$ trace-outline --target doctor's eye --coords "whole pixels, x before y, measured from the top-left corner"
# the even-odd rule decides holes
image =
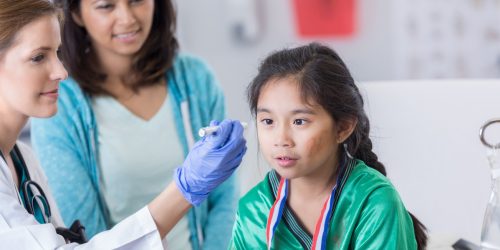
[[[272,125],[273,124],[273,120],[271,119],[262,119],[261,122],[262,123],[265,125]]]
[[[39,63],[45,59],[45,55],[43,54],[38,54],[36,55],[30,59],[33,63]]]
[[[58,50],[57,48],[56,55],[57,53],[57,57],[61,62],[62,60],[62,53],[60,47]]]

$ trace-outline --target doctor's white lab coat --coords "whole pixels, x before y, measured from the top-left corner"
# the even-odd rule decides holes
[[[52,223],[43,224],[39,224],[32,215],[26,211],[21,202],[18,190],[13,180],[10,170],[4,160],[0,158],[0,249],[53,249],[164,249],[161,241],[160,236],[152,217],[147,207],[145,207],[107,231],[101,233],[96,235],[85,244],[81,245],[74,243],[70,244],[66,244],[63,238],[55,232],[55,227],[64,226],[54,200],[48,187],[47,180],[31,150],[25,145],[18,143],[18,146],[25,161],[32,180],[38,183],[44,191],[49,203],[52,214]]]

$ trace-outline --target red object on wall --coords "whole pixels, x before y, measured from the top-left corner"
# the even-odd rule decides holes
[[[356,16],[355,7],[355,0],[293,0],[297,31],[300,37],[322,37],[345,36],[349,36],[353,34],[355,30],[355,20]]]

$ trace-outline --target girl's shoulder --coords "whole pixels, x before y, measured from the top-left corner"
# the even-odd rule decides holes
[[[238,207],[237,215],[237,219],[238,227],[249,228],[253,228],[253,230],[264,230],[266,226],[268,214],[270,209],[274,202],[274,197],[269,180],[269,172],[266,177],[260,182],[250,190],[240,199]],[[241,224],[243,221],[245,225]]]
[[[387,177],[376,170],[368,166],[363,162],[358,160],[357,164],[353,169],[344,187],[343,193],[350,193],[352,198],[360,202],[366,202],[376,199],[380,201],[385,201],[386,204],[402,203],[401,199],[396,189]]]
[[[269,177],[272,172],[266,174],[265,178],[256,185],[245,194],[239,201],[240,207],[246,207],[258,204],[262,202],[262,205],[269,205],[270,208],[274,202],[274,198],[271,185],[270,184],[270,179]]]
[[[269,200],[274,199],[273,195],[269,181],[269,176],[271,172],[270,172],[266,174],[266,177],[246,193],[240,200],[240,206],[254,203],[257,200],[265,201]]]

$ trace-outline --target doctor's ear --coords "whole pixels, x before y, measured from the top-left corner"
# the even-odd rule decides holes
[[[340,144],[344,142],[353,132],[357,125],[357,121],[359,121],[355,118],[350,118],[342,120],[341,120],[337,122],[336,126],[338,138],[337,136],[337,143]]]
[[[71,12],[71,17],[77,25],[81,27],[85,27],[84,23],[80,15],[80,13],[76,12],[72,11],[74,12]]]

